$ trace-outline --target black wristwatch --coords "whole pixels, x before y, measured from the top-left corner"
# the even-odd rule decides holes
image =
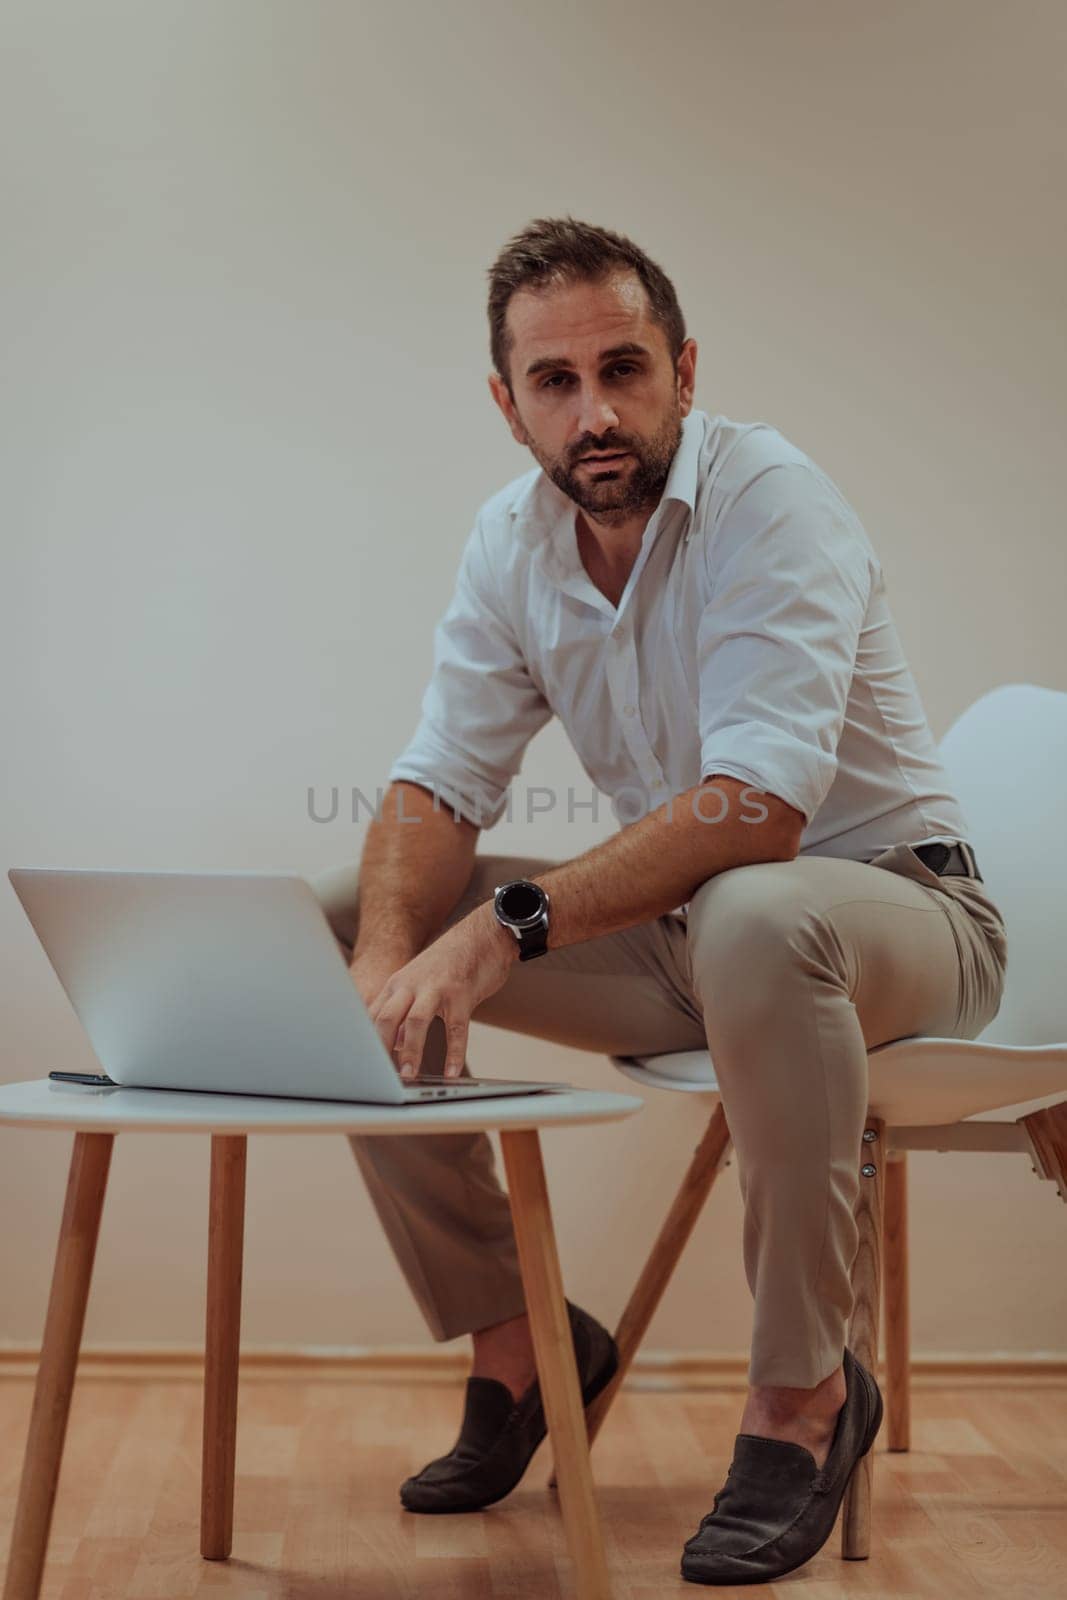
[[[511,932],[519,944],[519,958],[521,962],[547,954],[547,945],[549,897],[539,885],[527,879],[517,879],[496,887],[494,893],[494,912],[499,923]]]

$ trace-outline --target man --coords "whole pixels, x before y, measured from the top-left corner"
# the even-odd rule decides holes
[[[693,410],[696,355],[669,278],[628,238],[569,218],[536,220],[509,242],[490,271],[491,392],[512,433],[538,464],[483,504],[463,554],[453,599],[436,632],[434,670],[414,737],[393,765],[381,815],[370,824],[360,867],[329,875],[317,888],[380,1034],[402,1072],[463,1072],[470,1018],[594,1051],[637,1055],[708,1046],[716,1066],[745,1200],[744,1259],[756,1309],[749,1382],[729,1480],[682,1553],[682,1575],[704,1584],[772,1579],[807,1559],[826,1541],[851,1471],[872,1441],[882,1412],[876,1383],[845,1346],[869,1047],[918,1032],[974,1038],[999,1008],[1007,954],[1003,920],[984,889],[888,610],[880,564],[857,517],[827,476],[774,428]],[[400,1489],[408,1509],[445,1512],[488,1506],[515,1485],[545,1430],[509,1213],[485,1134],[355,1141],[371,1196],[435,1339],[473,1334],[474,1359],[458,1443]],[[594,784],[634,813],[610,840],[565,863],[474,855],[480,828],[497,822],[528,741],[556,713]],[[614,1343],[593,1316],[570,1305],[577,1360],[586,1403],[614,1373]],[[512,909],[533,911],[527,929],[509,921],[493,887],[516,880]]]

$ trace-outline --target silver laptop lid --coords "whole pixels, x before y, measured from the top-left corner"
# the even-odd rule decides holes
[[[106,1072],[121,1085],[403,1103],[410,1099],[356,989],[315,893],[299,874],[253,872],[146,872],[115,870],[14,868],[7,874]]]

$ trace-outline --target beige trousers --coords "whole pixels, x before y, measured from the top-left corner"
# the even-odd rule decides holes
[[[868,863],[814,856],[735,867],[706,880],[691,899],[687,924],[669,915],[515,965],[501,989],[478,1008],[473,1020],[596,1053],[641,1055],[708,1047],[712,1056],[735,1149],[744,1209],[743,1261],[755,1305],[749,1383],[813,1388],[841,1363],[852,1302],[849,1272],[858,1242],[854,1214],[867,1103],[868,1049],[916,1033],[972,1039],[996,1016],[1002,996],[1008,946],[1002,916],[979,880],[934,874],[908,845],[897,845]],[[435,1340],[447,1340],[520,1313],[524,1298],[507,1196],[498,1182],[492,1145],[484,1132],[352,1139],[354,1152],[391,1246]],[[476,855],[468,887],[446,923],[448,927],[491,896],[496,883],[545,871],[555,862],[518,856]],[[313,885],[346,956],[354,945],[359,919],[358,868],[347,866],[319,877]],[[422,1069],[442,1071],[444,1027],[436,1018],[427,1037]]]

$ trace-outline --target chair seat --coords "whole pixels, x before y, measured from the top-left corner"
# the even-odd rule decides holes
[[[1029,1046],[1007,1046],[970,1040],[913,1037],[889,1042],[869,1052],[871,1113],[896,1126],[945,1125],[982,1112],[1006,1108],[1067,1091],[1067,1043]],[[612,1056],[613,1063],[628,1077],[645,1086],[715,1095],[719,1091],[711,1056],[705,1049],[644,1056]]]

